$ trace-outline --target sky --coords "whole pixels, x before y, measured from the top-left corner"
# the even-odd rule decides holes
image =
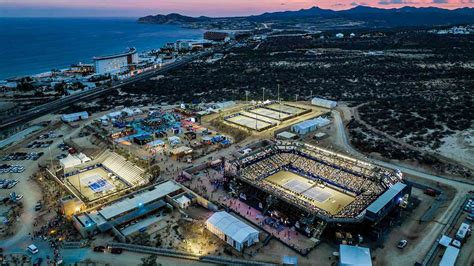
[[[253,15],[274,11],[295,10],[317,6],[322,8],[338,10],[351,8],[358,5],[364,5],[382,8],[397,8],[405,6],[425,7],[432,6],[451,9],[463,7],[474,7],[474,0],[0,0],[0,17],[59,17],[108,16],[123,16],[136,17],[153,14],[159,14],[178,13],[191,16],[198,16],[202,15],[215,17],[230,16]]]

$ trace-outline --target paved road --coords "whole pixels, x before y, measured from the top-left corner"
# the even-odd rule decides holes
[[[438,218],[436,223],[432,226],[431,231],[427,233],[419,243],[417,248],[412,249],[406,252],[401,256],[395,253],[391,255],[397,258],[397,265],[413,265],[414,262],[421,261],[424,256],[429,250],[431,246],[436,240],[444,226],[452,215],[456,210],[455,206],[470,190],[474,190],[474,184],[470,182],[454,180],[447,177],[433,175],[428,173],[399,164],[386,162],[380,160],[369,158],[367,156],[356,150],[350,145],[340,113],[336,110],[332,111],[337,132],[336,141],[336,145],[343,148],[353,156],[360,159],[367,160],[374,164],[382,166],[391,169],[398,169],[405,173],[415,177],[429,180],[451,186],[458,191],[443,214]]]
[[[185,65],[201,57],[207,56],[215,52],[213,49],[208,51],[204,51],[200,53],[186,57],[181,58],[174,62],[166,65],[158,69],[147,72],[117,83],[113,86],[109,88],[101,87],[85,91],[61,98],[39,106],[34,107],[27,111],[9,119],[3,121],[0,125],[0,130],[6,129],[15,125],[21,122],[25,123],[33,119],[60,109],[61,108],[75,102],[96,97],[121,87],[128,84],[152,77],[152,76],[162,74],[168,71]],[[229,49],[232,45],[225,48]]]
[[[41,251],[33,257],[40,256],[44,258],[48,255],[52,258],[53,251],[46,242],[38,239],[32,240],[29,234],[32,233],[35,228],[33,227],[34,219],[40,214],[34,209],[37,201],[43,198],[41,190],[34,181],[30,180],[28,177],[38,171],[38,163],[42,164],[50,159],[49,149],[43,149],[44,155],[37,161],[23,161],[22,163],[25,167],[25,172],[18,174],[14,174],[13,179],[18,179],[21,181],[11,190],[24,195],[22,201],[24,208],[19,220],[18,220],[16,225],[18,229],[16,233],[10,237],[0,240],[0,246],[8,253],[24,253],[28,245],[34,243]],[[57,147],[58,144],[63,142],[63,138],[56,138],[51,145],[51,154],[53,158],[62,152]],[[66,139],[73,135],[77,134],[80,128],[77,128],[64,135],[64,139]]]

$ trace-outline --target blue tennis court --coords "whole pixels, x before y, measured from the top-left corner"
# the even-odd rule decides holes
[[[114,188],[114,185],[110,183],[109,182],[98,175],[90,175],[92,176],[88,176],[81,179],[81,184],[86,184],[89,188],[95,192],[98,192],[107,191]]]

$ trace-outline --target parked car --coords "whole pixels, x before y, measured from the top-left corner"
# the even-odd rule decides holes
[[[435,190],[430,188],[426,188],[428,189],[425,189],[424,194],[434,197],[436,197],[437,194]]]
[[[33,244],[32,244],[28,246],[27,251],[28,251],[33,254],[35,254],[39,252],[38,248]]]
[[[38,201],[35,206],[35,211],[38,211],[42,209],[42,202],[40,201]]]
[[[38,257],[33,264],[35,266],[40,266],[43,260],[43,258],[39,257]]]
[[[110,248],[110,253],[115,254],[121,254],[123,251],[123,249],[121,248]]]
[[[397,246],[397,248],[401,249],[405,248],[408,242],[407,240],[400,240],[400,241]]]
[[[106,248],[105,246],[95,246],[93,249],[94,252],[105,252]]]

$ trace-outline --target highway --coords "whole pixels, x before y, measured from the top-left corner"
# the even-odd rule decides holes
[[[104,94],[128,84],[152,77],[153,76],[163,74],[170,70],[178,68],[187,64],[201,57],[209,56],[215,52],[214,50],[209,50],[193,55],[181,58],[158,69],[147,71],[125,80],[116,82],[112,87],[101,87],[85,91],[61,98],[39,106],[34,107],[27,111],[5,120],[0,123],[0,130],[4,130],[21,123],[25,123],[43,115],[59,110],[59,109],[76,102],[94,98]],[[228,49],[234,45],[231,45],[224,49]]]

